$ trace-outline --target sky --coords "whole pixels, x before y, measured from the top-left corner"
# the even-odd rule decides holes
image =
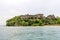
[[[42,13],[47,16],[47,15],[52,14],[54,14],[56,16],[60,16],[60,0],[0,0],[0,25],[5,25],[6,24],[6,20],[7,20],[15,16],[27,14],[35,14]]]

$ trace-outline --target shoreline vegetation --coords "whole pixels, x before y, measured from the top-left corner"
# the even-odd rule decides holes
[[[55,17],[55,15],[49,15],[46,17],[45,18],[44,14],[40,14],[32,15],[27,14],[25,15],[16,16],[12,18],[7,20],[6,22],[6,26],[51,26],[51,25],[53,26],[58,25],[56,26],[60,26],[60,17]]]

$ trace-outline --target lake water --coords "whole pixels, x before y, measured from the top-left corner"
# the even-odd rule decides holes
[[[43,27],[0,27],[0,40],[60,40],[60,26],[51,26],[45,27],[41,26]]]

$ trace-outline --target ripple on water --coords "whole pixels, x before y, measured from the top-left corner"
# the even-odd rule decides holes
[[[0,40],[60,40],[60,27],[18,27],[20,28],[16,27],[18,28],[14,27],[16,28],[10,27],[11,28],[7,27],[3,27],[5,28],[0,28]]]

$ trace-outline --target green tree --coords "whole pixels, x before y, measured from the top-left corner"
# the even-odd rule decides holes
[[[40,19],[39,21],[39,26],[42,26],[43,24],[43,23]]]
[[[24,26],[28,26],[28,22],[23,21],[19,23],[21,24],[19,25]]]
[[[9,21],[9,23],[8,21],[6,25],[9,26],[14,26],[15,21],[14,23],[14,21]]]
[[[37,23],[35,23],[30,26],[39,26],[39,24]]]
[[[57,21],[58,24],[60,24],[60,18],[58,18]]]

